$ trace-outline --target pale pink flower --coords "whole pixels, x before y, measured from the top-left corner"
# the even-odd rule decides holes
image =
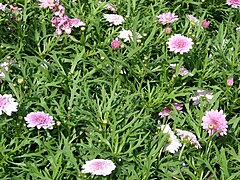
[[[119,25],[123,23],[124,22],[125,22],[124,18],[120,15],[112,14],[104,14],[104,18],[109,22],[112,24],[117,25]]]
[[[178,53],[182,54],[186,52],[189,52],[192,47],[193,43],[191,38],[186,37],[180,34],[176,34],[172,36],[168,39],[167,45],[168,43],[168,49],[169,47],[170,51],[177,53],[180,52]]]
[[[17,13],[23,9],[16,6],[10,5],[10,7],[9,5],[10,9],[13,13]]]
[[[40,7],[43,8],[48,8],[52,9],[56,6],[59,5],[59,0],[54,1],[56,0],[39,0],[40,4],[41,2]]]
[[[40,128],[47,129],[53,129],[53,125],[55,125],[55,120],[54,122],[53,117],[48,114],[47,113],[38,111],[39,112],[32,112],[30,113],[25,117],[24,118],[27,124],[27,127],[37,127],[39,130]]]
[[[194,145],[196,149],[202,148],[201,147],[201,146],[197,139],[196,135],[195,135],[192,133],[188,131],[179,129],[176,129],[177,134],[175,134],[181,138],[181,140],[185,140],[186,141],[192,145]]]
[[[187,14],[186,16],[188,20],[189,20],[192,25],[199,25],[199,21],[200,23],[199,19],[198,19],[192,15]]]
[[[0,67],[2,67],[0,68],[0,77],[3,77],[4,78],[5,77],[5,73],[2,70],[3,69],[6,72],[8,71],[8,66],[9,66],[9,63],[7,62],[0,63]],[[1,68],[3,68],[1,69]]]
[[[128,41],[133,40],[133,34],[130,30],[126,30],[124,29],[118,33],[121,33],[117,36],[119,37],[117,38],[124,39],[124,42]],[[143,37],[138,33],[136,31],[137,39],[141,39]]]
[[[4,4],[0,3],[0,10],[4,11],[4,13],[7,5],[8,4]]]
[[[104,8],[113,12],[114,13],[116,13],[116,9],[115,8],[112,4],[108,3],[104,6]]]
[[[208,21],[204,19],[202,23],[202,27],[204,28],[208,28],[210,24],[210,21]]]
[[[232,77],[228,79],[227,80],[227,85],[229,86],[233,86],[234,82],[234,78]]]
[[[74,18],[70,19],[69,17],[70,25],[71,27],[75,27],[86,26],[86,24],[79,19],[78,18]]]
[[[164,117],[166,117],[170,115],[168,114],[172,111],[169,107],[165,106],[163,110],[164,111],[159,112],[159,116],[163,118]]]
[[[111,46],[113,49],[117,49],[121,47],[120,46],[123,44],[117,39],[119,38],[115,38],[113,41],[112,39]]]
[[[93,175],[99,175],[106,176],[111,174],[112,172],[116,167],[114,163],[110,160],[98,159],[93,159],[95,160],[86,161],[86,162],[82,167],[84,173],[91,173]]]
[[[59,6],[55,6],[52,10],[55,16],[60,16],[61,18],[64,14],[65,12],[65,8],[61,5],[57,5]]]
[[[17,108],[18,104],[12,96],[11,94],[3,94],[5,95],[0,95],[0,114],[1,116],[3,112],[9,116],[11,116],[12,111],[13,112],[17,112]]]
[[[240,0],[227,0],[227,2],[226,3],[231,6],[231,7],[236,8],[240,7]]]
[[[172,30],[172,28],[169,27],[165,28],[166,35],[167,34],[171,34]]]
[[[183,104],[175,103],[173,103],[173,105],[177,111],[178,109],[180,112],[183,108]]]
[[[164,13],[157,16],[158,20],[158,21],[162,23],[162,25],[170,24],[177,20],[178,20],[178,16],[173,13],[167,12],[168,13]]]
[[[218,111],[219,110],[211,110],[206,112],[205,116],[203,116],[202,121],[202,125],[203,129],[208,130],[209,135],[213,135],[214,133],[214,132],[218,131],[220,132],[216,135],[220,135],[223,136],[227,134],[227,129],[228,127],[226,119],[226,115],[224,115],[222,110]]]

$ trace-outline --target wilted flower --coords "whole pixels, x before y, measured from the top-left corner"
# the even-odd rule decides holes
[[[196,25],[198,25],[200,21],[195,17],[192,15],[187,14],[186,16],[188,20],[189,20],[191,24]]]
[[[193,74],[189,72],[189,70],[183,66],[181,66],[179,70],[179,75],[183,76],[188,75],[189,76],[193,76]],[[170,67],[174,69],[176,69],[176,66],[178,65],[174,64],[170,64]]]
[[[162,132],[169,135],[168,143],[165,147],[165,150],[163,151],[169,151],[170,153],[174,153],[178,152],[178,150],[182,145],[178,139],[177,138],[173,131],[171,129],[169,125],[168,124],[166,125],[162,125],[160,126],[162,131],[164,131]]]
[[[180,112],[183,108],[183,104],[175,103],[173,103],[173,105],[177,111],[178,109]]]
[[[228,127],[226,119],[226,115],[224,115],[222,110],[218,111],[219,110],[211,110],[206,112],[205,116],[203,116],[202,121],[202,125],[203,129],[208,130],[209,135],[213,135],[215,133],[213,132],[219,131],[218,136],[220,135],[223,136],[227,134],[227,129]]]
[[[169,114],[171,111],[171,109],[170,108],[166,106],[165,108],[164,106],[163,112],[162,110],[159,114],[159,116],[163,118],[164,117],[169,116]]]
[[[210,91],[206,90],[197,90],[191,98],[194,102],[194,106],[196,106],[200,105],[200,100],[201,98],[205,98],[209,103],[213,97],[213,95]]]
[[[104,14],[104,18],[109,22],[112,24],[117,25],[119,25],[123,23],[124,22],[125,22],[124,18],[120,15],[112,14]]]
[[[65,8],[61,5],[57,5],[59,6],[55,6],[52,10],[55,16],[60,16],[61,18],[64,14],[65,12]]]
[[[167,12],[168,13],[164,13],[157,16],[158,20],[158,21],[162,23],[162,25],[170,24],[177,20],[178,20],[178,16],[173,13]]]
[[[4,63],[0,63],[0,77],[5,77],[5,75],[3,71],[2,71],[3,68],[5,71],[9,71],[8,70],[9,63],[7,62],[2,62]],[[2,68],[2,69],[1,69],[1,68]]]
[[[130,41],[130,39],[133,40],[133,34],[130,30],[126,30],[124,29],[118,33],[120,33],[118,36],[118,38],[124,39],[124,42]],[[138,33],[136,33],[137,37],[137,39],[141,39],[143,37]]]
[[[203,19],[202,26],[204,28],[208,28],[210,24],[210,21],[204,20]]]
[[[201,147],[201,146],[197,139],[197,137],[192,133],[191,132],[179,129],[176,129],[177,135],[178,136],[182,139],[180,140],[184,140],[186,141],[192,145],[194,145],[196,149],[202,148]]]
[[[240,7],[240,0],[227,0],[227,2],[226,3],[231,6],[231,7],[236,8]]]
[[[47,129],[53,129],[53,125],[55,125],[55,120],[54,122],[53,117],[48,114],[47,113],[38,111],[39,112],[32,112],[30,113],[24,118],[27,124],[27,127],[37,127],[39,130],[40,128]]]
[[[123,44],[119,41],[118,42],[118,38],[115,38],[113,41],[112,39],[111,46],[113,49],[117,49],[121,47],[120,46]]]
[[[228,79],[227,80],[227,85],[229,86],[233,86],[234,82],[234,78],[232,77]]]
[[[191,38],[186,37],[180,34],[176,34],[172,36],[168,39],[167,45],[168,43],[168,49],[169,47],[170,51],[177,53],[180,52],[178,53],[182,54],[186,52],[189,52],[192,47],[193,43]]]
[[[99,175],[106,176],[111,174],[112,172],[116,167],[114,163],[110,160],[98,159],[93,159],[95,160],[86,161],[86,162],[82,167],[84,173],[91,173],[93,175]]]
[[[115,8],[112,4],[108,3],[104,6],[104,8],[113,12],[114,13],[116,13],[116,9]]]
[[[43,8],[48,8],[48,6],[51,10],[52,9],[56,6],[59,5],[59,0],[39,0],[40,4],[41,2],[40,7]]]
[[[18,104],[12,96],[11,94],[3,94],[5,95],[0,95],[0,114],[1,116],[3,112],[7,114],[9,116],[11,116],[12,111],[13,112],[17,112],[17,108]]]
[[[13,13],[17,13],[23,9],[16,6],[10,5],[10,7],[9,5],[10,9]]]

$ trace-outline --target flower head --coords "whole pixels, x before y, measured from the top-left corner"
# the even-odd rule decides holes
[[[186,37],[180,34],[176,34],[172,36],[168,39],[167,45],[168,43],[168,49],[169,47],[170,51],[177,53],[180,52],[178,53],[182,54],[186,52],[189,52],[192,47],[193,43],[191,38]]]
[[[6,71],[8,71],[8,69],[9,63],[7,62],[2,62],[4,63],[0,63],[0,68],[1,66],[0,71],[0,77],[5,77],[5,75],[3,71],[2,72],[1,68]]]
[[[4,13],[5,11],[5,7],[6,9],[7,4],[4,4],[0,3],[0,11],[1,9]]]
[[[55,125],[55,120],[54,122],[53,117],[46,113],[38,111],[39,112],[32,112],[30,113],[24,118],[27,124],[27,127],[37,127],[38,129],[42,128],[45,129],[53,129],[53,125]]]
[[[120,33],[118,36],[118,38],[124,39],[124,43],[125,42],[132,40],[133,40],[133,34],[130,30],[126,30],[124,29],[118,33]],[[143,37],[138,33],[136,33],[137,37],[137,39],[141,39]]]
[[[59,0],[39,0],[40,4],[41,2],[40,7],[43,8],[48,8],[52,9],[56,6],[59,5]]]
[[[236,28],[236,32],[240,32],[240,26]]]
[[[13,112],[17,112],[17,108],[18,104],[12,96],[11,94],[3,94],[5,95],[0,95],[0,114],[1,116],[3,112],[7,114],[9,116],[11,116],[12,111]]]
[[[165,106],[163,110],[163,112],[162,110],[159,114],[159,116],[163,118],[164,117],[169,116],[169,114],[171,111],[171,109],[169,107]]]
[[[168,143],[165,147],[165,150],[163,151],[169,151],[170,153],[174,153],[178,152],[178,150],[182,145],[179,141],[174,133],[171,129],[169,125],[168,124],[166,125],[161,125],[161,129],[163,132],[164,133],[169,135]]]
[[[114,13],[116,13],[116,9],[115,8],[112,4],[108,3],[103,7],[106,9],[113,12]]]
[[[211,92],[207,90],[197,90],[191,98],[194,102],[194,106],[196,106],[200,105],[200,99],[203,98],[207,100],[209,103],[213,97],[213,96],[212,92]]]
[[[192,25],[198,25],[200,21],[198,20],[200,19],[198,19],[192,15],[187,14],[186,16],[188,20],[189,20]]]
[[[164,13],[157,16],[158,20],[158,21],[162,23],[162,25],[170,24],[177,20],[178,20],[178,16],[173,13],[167,12],[168,13]]]
[[[210,24],[210,21],[208,21],[204,19],[202,23],[202,27],[204,28],[208,28]]]
[[[166,35],[167,34],[171,34],[172,30],[172,28],[169,27],[165,28]]]
[[[124,18],[120,15],[112,14],[104,14],[104,18],[109,22],[112,24],[117,25],[119,25],[123,23],[124,22],[125,22]]]
[[[219,111],[215,110],[211,110],[206,112],[205,116],[203,116],[202,121],[202,125],[203,129],[208,130],[209,135],[213,135],[214,133],[214,132],[218,131],[220,132],[216,135],[220,135],[223,136],[227,134],[227,129],[228,127],[226,119],[226,115],[224,115],[222,110]]]
[[[231,7],[236,8],[240,7],[240,0],[227,0],[226,4],[230,5]]]
[[[117,49],[121,47],[120,46],[123,44],[117,39],[119,38],[115,38],[113,41],[112,39],[111,46],[113,49]]]
[[[87,161],[86,162],[82,167],[84,173],[91,173],[93,175],[99,175],[106,176],[111,174],[112,172],[116,167],[114,163],[110,160],[98,159],[93,159],[95,160]]]
[[[227,80],[227,85],[229,86],[233,86],[234,82],[234,78],[232,77],[228,79]]]
[[[194,145],[196,149],[202,148],[201,147],[201,146],[197,139],[197,137],[192,133],[191,132],[179,129],[176,129],[177,135],[178,136],[183,140],[184,140],[186,141],[192,145]]]
[[[183,104],[177,103],[173,103],[173,105],[177,111],[178,109],[180,112],[183,108]]]

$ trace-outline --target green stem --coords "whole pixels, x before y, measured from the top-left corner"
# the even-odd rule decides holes
[[[179,157],[178,160],[181,160],[182,154],[185,147],[186,143],[184,143],[180,151]]]

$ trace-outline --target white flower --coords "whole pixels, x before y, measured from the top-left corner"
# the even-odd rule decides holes
[[[190,144],[195,146],[196,149],[200,149],[201,147],[201,146],[197,139],[196,135],[195,135],[192,133],[188,131],[179,129],[176,129],[177,135],[178,136],[183,140],[187,140]]]
[[[123,29],[123,30],[118,33],[120,33],[118,37],[119,38],[124,39],[124,42],[130,41],[130,39],[133,40],[133,33],[129,30],[127,30]],[[137,39],[141,39],[142,37],[139,33],[135,33],[137,34]]]
[[[161,125],[161,129],[163,132],[164,133],[169,135],[168,143],[169,142],[165,147],[165,150],[163,151],[169,151],[169,152],[174,154],[174,153],[178,152],[178,150],[182,145],[178,139],[177,138],[173,131],[171,129],[169,125],[168,124],[166,125]]]
[[[189,21],[194,25],[199,25],[200,22],[199,19],[198,19],[192,15],[187,14],[186,16]]]
[[[15,102],[15,99],[11,97],[13,96],[10,94],[3,94],[5,95],[0,95],[0,114],[1,116],[3,112],[7,114],[9,116],[11,116],[12,111],[13,112],[17,112],[17,108],[18,104],[19,103]]]
[[[1,66],[0,71],[0,77],[5,77],[5,75],[3,71],[2,71],[3,68],[5,71],[9,71],[8,70],[9,63],[7,62],[2,62],[4,63],[0,63],[0,68]],[[2,69],[1,69],[1,68],[2,68]]]
[[[196,106],[199,106],[200,105],[200,101],[201,97],[206,98],[206,99],[209,103],[213,97],[213,95],[210,91],[206,90],[197,90],[191,98],[194,102],[195,107]]]
[[[115,25],[119,25],[123,23],[124,22],[125,22],[124,18],[120,15],[112,14],[104,14],[104,18],[109,22]]]

